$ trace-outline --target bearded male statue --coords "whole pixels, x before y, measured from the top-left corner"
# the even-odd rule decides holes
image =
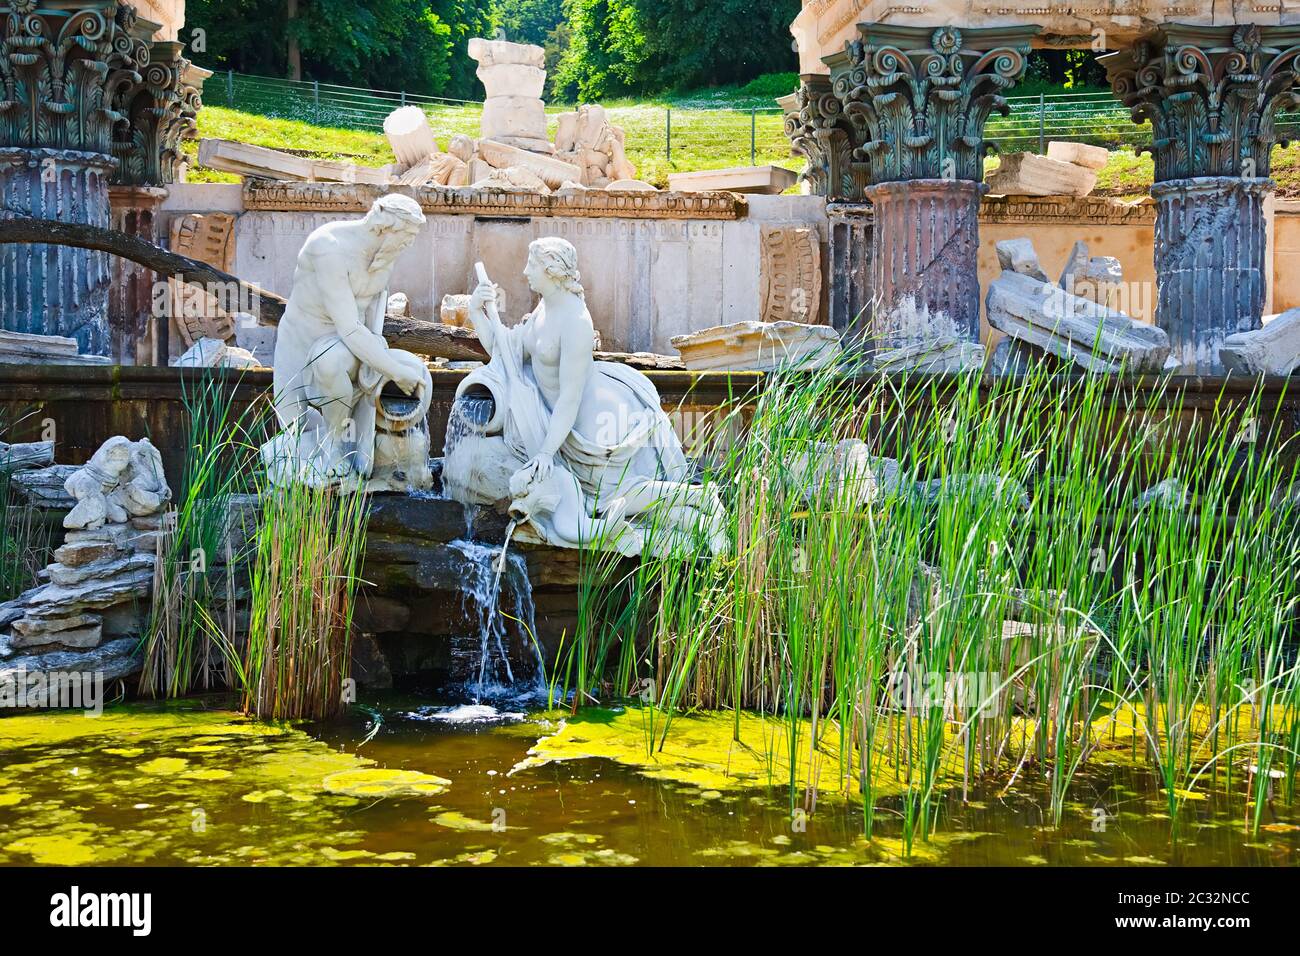
[[[415,396],[426,413],[432,392],[432,379],[423,360],[411,353],[389,347],[383,336],[389,282],[398,256],[412,244],[426,220],[417,202],[403,195],[387,195],[377,200],[363,219],[332,222],[312,231],[298,256],[291,295],[278,329],[274,360],[274,406],[284,431],[261,448],[270,479],[278,485],[298,480],[318,486],[353,477],[369,479],[374,468],[376,417],[382,390],[390,382],[409,396]]]

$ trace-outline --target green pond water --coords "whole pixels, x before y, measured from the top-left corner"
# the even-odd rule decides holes
[[[503,724],[448,723],[430,718],[428,702],[394,698],[328,726],[279,727],[253,723],[209,700],[170,707],[137,705],[107,709],[97,718],[61,711],[0,718],[0,864],[157,865],[345,864],[350,865],[807,865],[826,864],[1161,865],[1294,865],[1300,861],[1300,813],[1280,800],[1266,809],[1265,828],[1257,837],[1245,832],[1243,798],[1214,793],[1188,801],[1174,840],[1157,782],[1144,771],[1115,767],[1076,779],[1063,826],[1051,827],[1043,787],[1025,780],[1005,794],[994,785],[945,800],[937,836],[904,861],[897,803],[882,800],[873,841],[862,839],[860,808],[824,795],[804,826],[794,825],[783,789],[649,777],[641,769],[596,756],[517,768],[540,737],[557,732],[560,715],[535,714]],[[593,727],[612,712],[592,712]]]

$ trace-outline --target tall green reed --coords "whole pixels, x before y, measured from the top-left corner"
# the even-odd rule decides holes
[[[791,805],[833,737],[840,773],[861,795],[864,831],[870,834],[884,783],[902,784],[905,839],[928,836],[938,818],[938,789],[1033,773],[1049,778],[1053,818],[1060,821],[1071,781],[1091,761],[1125,748],[1159,775],[1176,818],[1188,790],[1207,772],[1228,776],[1244,761],[1261,796],[1275,761],[1295,769],[1297,697],[1294,643],[1297,578],[1295,441],[1257,426],[1273,419],[1262,389],[1191,402],[1175,380],[1052,374],[1044,367],[1019,377],[866,375],[851,357],[820,370],[783,370],[722,419],[723,430],[743,437],[716,450],[703,479],[725,497],[732,550],[722,555],[645,559],[623,579],[628,596],[612,627],[595,610],[587,619],[598,649],[569,671],[574,684],[619,696],[650,679],[662,724],[653,737],[661,747],[675,714],[697,707],[734,709],[751,709],[778,718]],[[611,659],[620,661],[616,682],[602,685]],[[922,680],[939,692],[915,693]]]

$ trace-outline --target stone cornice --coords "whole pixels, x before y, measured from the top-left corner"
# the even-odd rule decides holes
[[[628,192],[586,190],[564,195],[545,195],[485,189],[404,188],[365,184],[278,182],[246,178],[243,190],[243,208],[252,211],[340,212],[366,213],[376,199],[391,192],[412,196],[427,214],[509,218],[557,217],[699,220],[737,220],[747,215],[748,203],[742,195],[730,193]]]
[[[980,202],[979,223],[990,225],[1006,224],[1025,225],[1059,224],[1063,226],[1155,226],[1155,203],[1151,200],[1127,201],[1104,197],[1035,197],[987,195]],[[871,218],[874,213],[870,204],[833,204],[827,206],[828,213]],[[1295,206],[1295,211],[1300,213],[1300,201]]]
[[[1078,225],[1152,226],[1155,221],[1155,205],[1149,200],[1130,202],[1104,197],[1027,197],[998,195],[985,197],[981,204],[980,223],[999,224],[1036,224],[1055,223]]]

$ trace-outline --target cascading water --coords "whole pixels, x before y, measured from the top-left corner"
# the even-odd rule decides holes
[[[477,622],[477,634],[453,640],[452,657],[454,673],[466,675],[462,686],[475,702],[487,699],[526,697],[545,692],[542,657],[531,636],[535,631],[535,610],[525,562],[519,554],[506,554],[504,568],[497,570],[503,549],[477,541],[461,540],[450,544],[465,557],[464,576],[461,584],[463,605],[468,617]],[[508,592],[514,596],[513,607],[502,612],[502,580],[509,585]]]
[[[521,555],[509,553],[510,531],[501,547],[469,539],[473,506],[466,506],[467,538],[449,544],[465,558],[460,583],[463,607],[469,620],[477,622],[477,633],[452,640],[452,669],[463,689],[476,704],[487,699],[517,699],[546,695],[543,659],[535,641],[535,610],[525,561]],[[464,396],[455,400],[449,418],[444,448],[444,463],[456,460],[455,447],[468,436],[481,435],[495,408],[490,397]],[[444,468],[444,491],[456,499],[457,474]],[[513,596],[513,607],[502,611],[503,584],[505,593]]]

